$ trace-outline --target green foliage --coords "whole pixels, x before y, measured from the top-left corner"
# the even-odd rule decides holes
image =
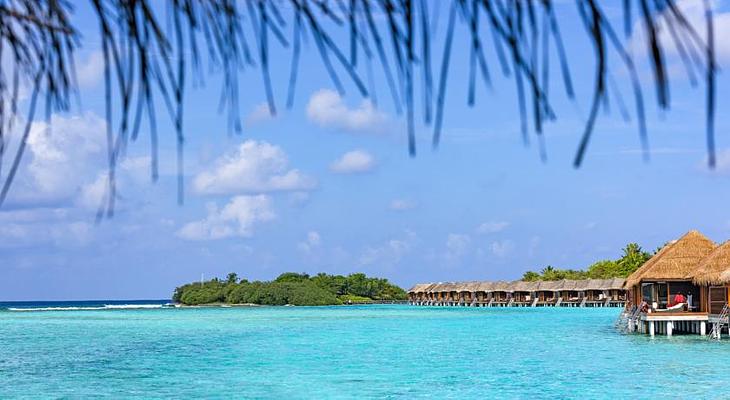
[[[533,271],[528,271],[523,274],[522,280],[525,281],[529,282],[541,280],[541,276],[540,274]]]
[[[651,254],[645,251],[637,243],[630,243],[623,248],[621,257],[616,260],[601,260],[589,266],[586,270],[558,269],[551,266],[547,266],[539,273],[532,271],[528,271],[523,274],[523,280],[528,281],[534,281],[543,280],[548,281],[566,279],[571,279],[575,280],[584,279],[605,279],[617,277],[624,278],[628,276],[635,271],[642,265],[651,258]]]
[[[310,280],[309,274],[303,273],[285,272],[278,276],[273,282],[278,282],[282,283],[287,282],[298,283]]]
[[[390,283],[387,279],[370,278],[360,272],[346,276],[320,273],[312,277],[306,274],[288,272],[282,274],[273,281],[267,282],[242,280],[237,283],[238,277],[235,273],[229,273],[225,281],[214,278],[208,282],[187,284],[175,289],[172,300],[189,305],[218,303],[241,304],[280,305],[337,305],[343,302],[366,303],[375,300],[402,300],[407,298],[406,292],[401,288]]]
[[[338,297],[342,303],[349,304],[366,304],[374,302],[371,298],[353,295],[347,294],[345,295],[338,296]]]

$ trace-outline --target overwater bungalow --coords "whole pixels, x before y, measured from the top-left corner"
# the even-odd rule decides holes
[[[653,335],[657,333],[671,335],[676,332],[705,333],[708,311],[706,298],[707,290],[693,281],[693,275],[697,273],[701,262],[716,249],[715,243],[697,231],[693,230],[667,245],[636,271],[627,278],[626,284],[633,307],[633,317],[629,319],[629,330],[637,330]],[[674,300],[678,294],[684,295],[685,301],[679,303]]]
[[[537,286],[535,289],[537,300],[536,306],[551,306],[555,305],[558,299],[559,288],[559,281],[537,281]]]
[[[583,281],[571,280],[562,280],[557,283],[558,297],[557,304],[565,306],[580,306],[583,298],[582,291]]]
[[[493,301],[493,292],[494,282],[484,281],[478,283],[476,290],[477,301],[476,306],[491,306]]]
[[[493,284],[491,291],[492,296],[493,300],[492,304],[495,306],[505,306],[512,305],[512,294],[513,292],[511,282],[499,281]]]
[[[705,310],[713,317],[720,315],[728,302],[730,287],[730,241],[727,241],[713,250],[711,253],[702,260],[697,268],[691,275],[692,283],[701,288],[700,302],[704,302]]]
[[[444,293],[445,301],[448,305],[456,305],[458,301],[458,284],[454,282],[444,284],[441,288],[442,293]]]
[[[409,301],[414,304],[423,305],[429,301],[429,294],[428,290],[436,284],[426,283],[424,284],[415,284],[412,288],[408,290]]]
[[[448,292],[446,290],[448,283],[440,283],[435,284],[431,289],[431,296],[433,300],[432,303],[434,305],[444,305],[447,299]]]
[[[517,281],[511,283],[512,295],[514,300],[514,304],[518,306],[530,306],[535,304],[537,298],[535,294],[538,284],[537,282]]]
[[[474,306],[477,300],[476,294],[479,286],[479,282],[467,282],[459,285],[459,292],[460,304],[466,306]]]

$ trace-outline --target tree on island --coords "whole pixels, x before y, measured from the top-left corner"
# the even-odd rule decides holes
[[[625,278],[635,271],[642,265],[651,258],[652,254],[645,251],[636,243],[630,243],[622,249],[622,254],[620,258],[616,260],[600,260],[591,265],[585,270],[559,269],[549,266],[546,267],[539,273],[532,271],[528,271],[524,273],[522,279],[526,281],[549,281],[565,279],[579,280],[580,279],[594,279]]]
[[[236,273],[229,273],[225,281],[215,278],[205,282],[190,283],[176,288],[173,295],[173,301],[188,305],[224,303],[231,304],[289,305],[309,306],[324,305],[334,305],[346,303],[365,303],[381,300],[403,300],[407,298],[406,291],[383,278],[371,278],[361,273],[356,273],[345,276],[320,273],[312,277],[305,273],[286,272],[269,282],[242,280],[238,283]]]

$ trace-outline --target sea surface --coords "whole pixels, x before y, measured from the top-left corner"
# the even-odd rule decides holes
[[[163,308],[166,301],[0,304],[0,399],[29,398],[206,398],[316,399],[335,398],[476,398],[503,396],[510,398],[668,398],[728,398],[730,339],[717,342],[693,336],[655,337],[619,334],[613,327],[619,308],[471,308],[386,305],[323,307]]]

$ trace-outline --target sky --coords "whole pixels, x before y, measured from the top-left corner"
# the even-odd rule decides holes
[[[625,122],[614,103],[607,112],[601,112],[583,165],[577,169],[571,166],[590,105],[594,59],[572,2],[559,2],[558,10],[576,90],[576,101],[565,98],[553,57],[552,104],[558,119],[545,127],[547,161],[541,161],[534,133],[527,146],[523,142],[513,80],[502,77],[492,48],[486,49],[493,80],[491,89],[478,84],[474,108],[467,105],[468,50],[464,32],[456,31],[441,145],[435,151],[430,146],[432,127],[417,123],[417,156],[408,156],[405,118],[396,112],[381,72],[374,68],[375,96],[364,100],[344,77],[346,95],[339,95],[325,71],[312,41],[305,46],[293,108],[284,108],[291,53],[281,49],[272,50],[273,87],[280,113],[269,115],[259,69],[248,69],[241,73],[241,112],[245,126],[241,135],[229,132],[226,114],[219,111],[220,74],[206,74],[205,86],[190,87],[185,102],[184,205],[177,204],[174,128],[165,117],[160,117],[160,180],[151,183],[148,124],[119,163],[119,194],[113,218],[96,223],[94,217],[105,192],[106,154],[102,60],[95,23],[89,10],[79,5],[74,18],[84,36],[78,69],[82,105],[52,116],[50,134],[42,120],[35,122],[19,174],[7,202],[0,209],[0,300],[149,299],[169,298],[176,285],[235,272],[242,278],[268,280],[285,271],[346,274],[358,272],[386,278],[406,288],[418,282],[517,279],[526,271],[545,267],[584,268],[599,260],[618,257],[623,246],[634,241],[651,251],[691,229],[698,229],[718,243],[730,239],[730,117],[730,81],[724,69],[719,73],[717,125],[718,165],[714,171],[706,167],[704,86],[691,87],[675,53],[670,50],[671,110],[658,110],[644,48],[635,47],[647,109],[651,160],[643,161],[634,114]],[[613,57],[610,68],[629,108],[633,112],[628,75]],[[717,1],[716,35],[730,34],[730,8],[727,1]],[[720,67],[730,64],[730,42],[717,39]],[[694,22],[702,19],[700,1],[680,1]],[[620,1],[606,9],[620,18]]]

